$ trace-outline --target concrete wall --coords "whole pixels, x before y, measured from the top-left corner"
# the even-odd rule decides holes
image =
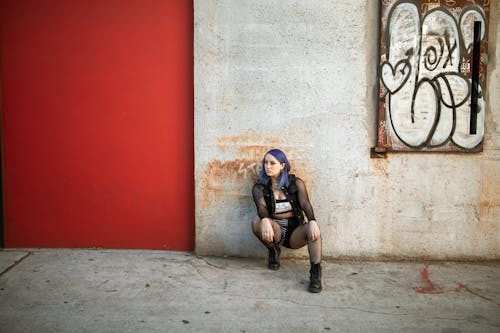
[[[500,4],[492,1],[490,14],[489,53],[484,152],[475,154],[411,153],[391,153],[384,159],[370,159],[369,149],[376,144],[376,129],[379,1],[357,0],[322,1],[238,0],[195,0],[195,118],[196,250],[199,254],[245,256],[263,256],[264,249],[251,233],[250,222],[255,213],[250,191],[263,155],[269,148],[280,147],[289,155],[295,172],[306,181],[324,239],[323,254],[328,257],[390,258],[483,259],[500,258],[500,117],[500,74],[497,68],[500,25]],[[285,251],[286,256],[306,256],[307,250]]]

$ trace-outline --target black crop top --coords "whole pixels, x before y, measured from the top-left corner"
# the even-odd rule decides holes
[[[306,216],[308,221],[315,220],[314,213],[312,206],[310,202],[305,184],[300,178],[294,177],[297,190],[297,197],[299,206]],[[267,187],[268,191],[270,186],[258,183],[253,186],[252,193],[259,217],[262,218],[269,217],[271,219],[275,212],[272,212],[268,209],[264,195],[264,192]],[[292,206],[295,204],[291,201]],[[272,190],[271,193],[272,196]]]

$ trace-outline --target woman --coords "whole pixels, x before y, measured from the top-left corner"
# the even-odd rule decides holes
[[[322,288],[321,281],[321,259],[322,241],[319,227],[315,219],[313,209],[309,200],[305,184],[301,179],[290,173],[290,164],[285,154],[280,149],[272,149],[265,154],[263,161],[263,168],[259,179],[253,187],[252,193],[258,214],[252,221],[252,229],[257,238],[268,248],[268,269],[277,270],[280,266],[279,256],[281,251],[280,245],[293,249],[301,248],[307,244],[311,263],[309,291],[315,293],[320,292]],[[304,218],[304,212],[307,219]]]

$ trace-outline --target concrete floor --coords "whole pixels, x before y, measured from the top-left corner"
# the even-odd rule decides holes
[[[319,294],[307,293],[309,263],[302,260],[283,260],[280,271],[267,270],[264,259],[197,257],[191,253],[158,251],[11,249],[0,251],[0,332],[354,332],[500,332],[500,262],[461,263],[449,262],[364,262],[324,261],[323,266],[323,292]]]

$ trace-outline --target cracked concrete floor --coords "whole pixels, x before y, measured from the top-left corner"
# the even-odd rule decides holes
[[[323,292],[319,294],[307,293],[308,263],[304,260],[283,260],[280,271],[271,271],[266,268],[264,259],[253,259],[198,257],[190,253],[157,251],[27,249],[0,251],[0,332],[266,332],[270,331],[293,332],[500,332],[500,262],[466,263],[444,262],[366,262],[324,261],[323,266]]]

